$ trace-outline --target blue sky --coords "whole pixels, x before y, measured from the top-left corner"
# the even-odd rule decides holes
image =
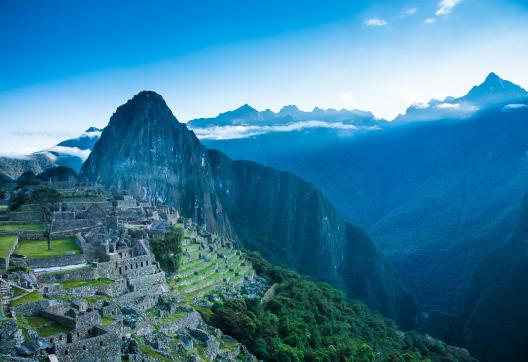
[[[278,109],[285,104],[295,104],[307,110],[314,107],[357,108],[374,112],[378,116],[390,119],[414,102],[461,95],[492,71],[528,88],[528,2],[499,0],[368,1],[260,1],[89,1],[30,1],[0,0],[0,124],[1,132],[0,154],[19,154],[46,148],[91,126],[105,126],[116,107],[141,90],[150,89],[162,94],[177,117],[182,121],[201,116],[209,116],[248,103],[259,109]]]

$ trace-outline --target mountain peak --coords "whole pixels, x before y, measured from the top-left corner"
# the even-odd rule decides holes
[[[92,126],[90,127],[86,130],[83,132],[85,133],[102,132],[102,131],[103,130],[96,127]]]
[[[518,99],[523,98],[528,96],[528,93],[522,87],[507,80],[503,79],[493,72],[491,72],[486,78],[484,82],[477,86],[475,86],[470,90],[468,94],[460,99],[461,100],[484,106]]]
[[[292,112],[298,112],[300,111],[298,107],[295,105],[285,105],[287,106],[283,106],[280,110],[279,113]]]
[[[257,110],[246,103],[233,111],[234,112],[240,113],[257,112]]]
[[[484,83],[494,82],[498,81],[502,81],[503,79],[499,77],[496,73],[492,72],[490,72],[486,78]]]
[[[159,100],[163,100],[163,97],[154,91],[142,90],[144,91],[141,91],[137,94],[133,96],[131,100],[135,101],[144,100],[155,100],[155,99]]]

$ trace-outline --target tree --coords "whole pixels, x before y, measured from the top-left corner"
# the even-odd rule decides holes
[[[31,201],[39,206],[40,210],[42,214],[43,220],[46,226],[46,235],[48,243],[48,250],[51,250],[51,236],[52,232],[53,216],[54,212],[59,209],[59,205],[62,199],[61,195],[58,191],[48,188],[42,187],[37,189],[32,193],[31,197]]]
[[[175,227],[168,232],[163,239],[151,239],[150,246],[152,251],[163,270],[171,273],[177,271],[181,259],[182,249],[182,243],[184,236],[183,228]]]

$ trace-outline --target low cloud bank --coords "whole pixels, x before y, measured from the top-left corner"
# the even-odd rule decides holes
[[[194,128],[193,131],[199,139],[212,140],[216,140],[237,139],[250,137],[273,132],[284,132],[299,131],[304,129],[323,128],[342,130],[352,130],[371,129],[376,127],[360,127],[340,122],[333,122],[317,121],[301,121],[284,125],[254,125],[218,126],[203,128]]]
[[[64,155],[76,157],[80,158],[83,162],[88,158],[91,152],[91,150],[87,149],[86,150],[82,150],[76,147],[55,146],[44,152],[52,152],[56,153],[60,155]]]

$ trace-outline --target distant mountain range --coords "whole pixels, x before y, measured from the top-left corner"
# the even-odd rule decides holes
[[[448,97],[442,101],[434,99],[425,104],[415,104],[408,108],[405,114],[397,116],[394,121],[398,122],[427,121],[445,119],[453,119],[468,118],[478,111],[504,103],[515,102],[519,100],[523,100],[528,97],[528,92],[521,87],[509,81],[501,79],[498,75],[492,72],[488,75],[483,83],[474,87],[464,96],[458,98]]]
[[[202,140],[209,147],[221,150],[234,159],[246,159],[293,172],[318,186],[347,220],[367,229],[376,243],[395,265],[403,279],[404,285],[417,295],[420,305],[429,310],[437,309],[453,313],[460,310],[474,269],[482,257],[505,242],[518,217],[519,209],[516,201],[525,190],[528,179],[528,98],[518,98],[527,93],[521,88],[491,73],[481,85],[475,87],[460,99],[448,97],[446,101],[478,104],[479,110],[469,116],[456,119],[451,117],[433,122],[410,122],[396,121],[374,131],[346,134],[327,128],[285,132],[273,132],[248,138],[221,140]],[[437,112],[423,107],[423,112]]]
[[[55,166],[62,166],[69,167],[79,172],[83,162],[87,159],[90,153],[101,134],[102,130],[95,127],[91,127],[76,138],[70,139],[63,141],[51,148],[28,155],[19,157],[0,157],[0,174],[9,178],[15,179],[23,173],[28,170],[38,174],[47,168]]]
[[[314,129],[330,129],[347,133],[376,129],[385,126],[389,123],[375,117],[372,113],[356,110],[342,110],[314,108],[311,112],[300,111],[295,105],[286,106],[276,113],[270,110],[258,111],[247,104],[235,110],[222,113],[213,118],[200,118],[187,122],[187,126],[201,139],[211,139],[215,140],[244,138],[269,133]]]

